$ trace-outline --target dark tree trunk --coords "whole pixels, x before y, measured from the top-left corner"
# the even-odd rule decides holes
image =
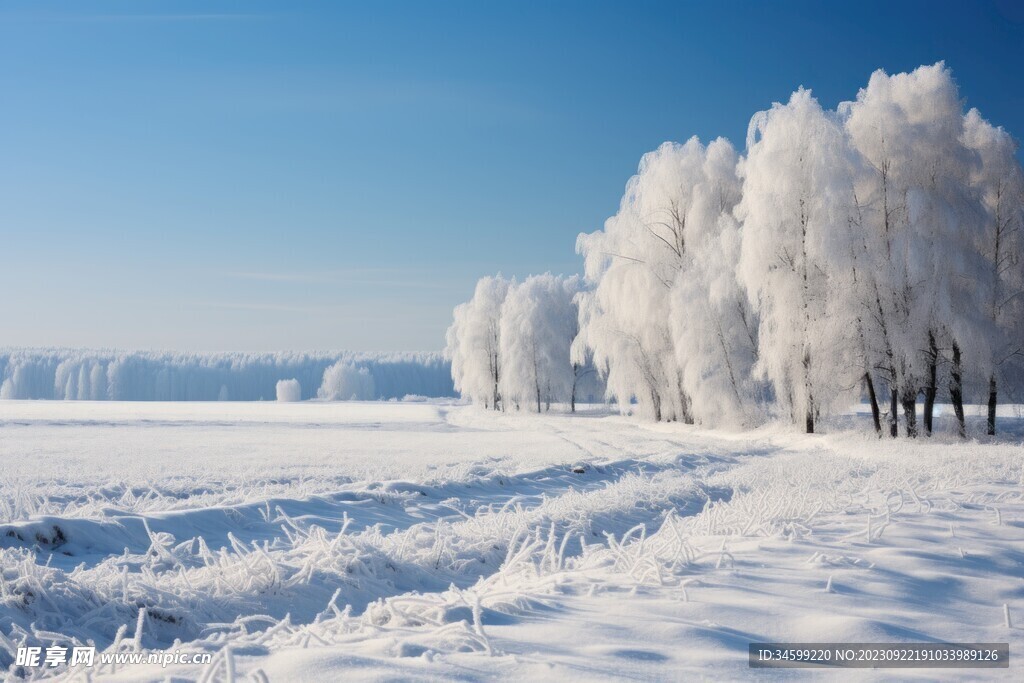
[[[655,421],[661,423],[662,419],[661,400],[655,389],[652,389],[651,392],[652,397],[652,401],[654,412]]]
[[[890,399],[889,428],[891,438],[896,438],[898,435],[898,417],[899,393],[894,381],[890,386]]]
[[[876,433],[881,437],[882,430],[880,419],[880,410],[872,378],[869,371],[864,374],[864,380],[868,391],[872,413],[873,422]]]
[[[933,429],[933,421],[934,405],[937,392],[937,368],[938,350],[934,334],[929,331],[929,346],[927,354],[928,364],[928,371],[927,384],[924,391],[923,419],[925,435],[931,437]]]
[[[571,412],[575,414],[576,396],[576,392],[579,379],[579,365],[574,363],[573,366],[573,370],[574,374],[570,399]]]
[[[682,386],[681,377],[678,381],[678,388],[682,413],[681,417],[683,422],[686,424],[694,424],[694,420],[691,411],[691,402],[688,395]]]
[[[909,391],[905,391],[901,399],[901,403],[903,407],[905,422],[906,436],[910,438],[916,438],[918,434],[917,432],[916,409],[916,393]]]
[[[950,383],[949,387],[951,400],[958,423],[958,435],[962,438],[966,438],[966,429],[963,404],[962,371],[961,364],[961,350],[957,343],[953,343],[953,362],[952,362]]]
[[[996,433],[996,420],[997,398],[997,381],[994,374],[990,376],[988,406],[987,434],[993,437]]]
[[[814,433],[815,429],[815,408],[813,390],[810,377],[811,369],[811,359],[809,351],[805,350],[803,361],[805,390],[807,393],[807,403],[805,419],[805,432],[809,434]]]

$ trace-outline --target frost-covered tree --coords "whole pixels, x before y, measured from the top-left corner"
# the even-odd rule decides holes
[[[621,409],[661,420],[742,425],[755,421],[765,401],[812,433],[821,412],[864,389],[877,433],[883,432],[881,400],[888,399],[888,432],[896,437],[901,413],[906,435],[917,436],[917,400],[923,396],[923,431],[931,435],[939,386],[947,385],[961,436],[965,434],[964,395],[988,393],[990,433],[994,433],[998,397],[1024,387],[1024,179],[1013,139],[972,110],[965,115],[956,84],[943,63],[893,75],[878,70],[853,101],[826,112],[806,89],[751,119],[745,157],[739,158],[727,141],[668,143],[644,156],[614,215],[601,230],[577,238],[588,287],[575,295],[579,329],[568,356],[579,368],[592,361]],[[497,407],[501,392],[518,405],[528,401],[538,408],[559,394],[555,371],[544,366],[543,338],[555,348],[567,334],[563,316],[568,295],[544,275],[512,289],[485,278],[473,301],[459,308],[448,338],[456,381],[463,394]],[[68,376],[67,394],[83,380]]]
[[[982,227],[975,235],[979,252],[984,255],[984,269],[977,279],[986,282],[989,300],[979,307],[989,321],[987,350],[989,356],[981,361],[988,375],[987,434],[994,435],[996,431],[996,413],[1001,374],[1013,374],[1013,361],[1019,362],[1024,341],[1024,173],[1016,156],[1017,144],[1006,131],[987,122],[975,108],[964,117],[964,143],[978,155],[971,180],[980,200],[983,213]]]
[[[585,367],[571,362],[570,347],[578,331],[578,314],[574,298],[581,288],[579,276],[564,277],[546,274],[532,276],[510,287],[501,312],[500,335],[501,395],[517,405],[532,404],[538,413],[553,402],[567,401],[574,407],[577,382]]]
[[[465,397],[486,407],[506,409],[510,405],[517,409],[528,406],[540,412],[555,402],[568,402],[573,413],[578,399],[592,400],[604,390],[588,357],[576,359],[570,351],[579,329],[577,298],[581,292],[582,282],[579,276],[556,276],[545,274],[528,277],[522,284],[499,277],[485,277],[478,282],[473,299],[456,307],[453,322],[447,332],[446,356],[450,357],[455,388]]]
[[[324,371],[320,387],[317,395],[319,399],[329,401],[362,400],[371,400],[376,398],[375,383],[373,378],[368,369],[364,367],[359,367],[349,362],[342,360],[330,366]]]
[[[279,402],[296,402],[301,401],[301,385],[297,379],[288,379],[286,380],[279,380],[276,384],[276,400]]]
[[[852,208],[847,217],[847,228],[839,239],[835,254],[837,264],[844,264],[830,274],[830,286],[835,293],[831,300],[837,308],[845,308],[841,319],[854,321],[853,359],[862,375],[863,386],[870,406],[874,431],[880,436],[882,432],[881,412],[876,379],[880,369],[889,366],[882,364],[886,354],[879,349],[888,348],[887,320],[879,313],[879,285],[875,267],[877,254],[871,247],[865,224],[865,211],[858,198],[855,179],[852,198]],[[854,178],[861,178],[868,174],[859,158],[853,158],[850,169]],[[892,422],[893,437],[897,423]]]
[[[188,353],[100,351],[62,349],[0,350],[0,398],[51,399],[196,401],[229,400],[247,401],[274,399],[277,380],[295,378],[304,387],[320,387],[326,369],[337,363],[354,366],[370,380],[371,391],[359,390],[359,398],[400,398],[408,394],[435,396],[454,396],[450,367],[440,353],[294,352],[266,353]]]
[[[972,155],[963,142],[963,115],[957,88],[948,69],[941,63],[893,76],[877,70],[854,102],[840,105],[848,135],[866,171],[858,181],[859,228],[865,241],[864,274],[872,279],[872,317],[876,334],[871,341],[877,368],[889,383],[891,432],[895,435],[897,405],[902,405],[908,435],[916,435],[916,399],[923,393],[925,431],[930,434],[940,363],[948,352],[950,395],[963,432],[963,367],[986,355],[977,302],[985,283],[970,282],[983,263],[973,235],[979,227],[980,209],[968,181]]]
[[[911,316],[912,344],[916,341],[918,352],[909,354],[914,376],[921,378],[920,389],[924,397],[924,426],[926,434],[931,434],[933,409],[937,393],[940,354],[947,348],[950,352],[950,392],[961,435],[965,435],[962,374],[966,366],[978,371],[989,354],[986,349],[989,341],[988,320],[978,302],[990,299],[986,292],[988,280],[977,276],[986,271],[976,236],[982,221],[982,212],[970,185],[970,172],[973,156],[963,143],[963,111],[957,88],[948,69],[940,64],[921,68],[906,75],[916,107],[911,119],[920,132],[913,155],[908,161],[915,177],[907,198],[909,227],[914,241],[909,270],[911,281],[917,283],[921,294]],[[914,395],[907,392],[905,412],[909,424],[913,423]]]
[[[608,398],[615,398],[624,412],[635,401],[641,413],[656,419],[692,421],[690,399],[685,390],[670,323],[672,289],[687,260],[686,221],[694,200],[692,179],[700,175],[703,157],[693,151],[700,143],[695,140],[683,145],[668,143],[642,157],[638,172],[628,183],[617,214],[607,220],[603,230],[578,236],[577,251],[584,256],[586,278],[593,288],[579,295],[580,333],[574,345],[574,358],[581,360],[589,353],[606,381]]]
[[[863,309],[861,329],[865,338],[864,351],[869,366],[886,381],[890,400],[889,415],[889,431],[894,438],[897,434],[898,407],[901,383],[908,385],[906,355],[901,331],[907,326],[906,291],[908,287],[903,255],[908,244],[905,207],[906,185],[901,176],[901,160],[908,151],[906,140],[894,132],[887,107],[881,103],[881,97],[869,92],[869,88],[860,91],[856,102],[841,105],[846,128],[864,171],[857,176],[855,212],[851,219],[850,236],[854,244],[854,264],[859,276],[856,289],[850,292],[857,295],[857,302]]]
[[[684,393],[688,396],[695,421],[708,425],[745,425],[755,420],[759,389],[751,381],[751,368],[757,357],[757,320],[736,277],[736,269],[740,248],[740,227],[732,213],[741,196],[741,183],[736,173],[737,153],[727,140],[719,138],[705,147],[694,137],[679,150],[694,161],[682,166],[689,173],[679,191],[689,196],[683,218],[685,248],[680,270],[671,289],[670,324]]]
[[[479,279],[472,299],[456,307],[453,313],[453,324],[447,329],[445,356],[451,360],[454,385],[457,391],[474,402],[495,409],[504,408],[500,392],[500,385],[502,373],[500,353],[500,337],[502,308],[511,283],[500,276]]]
[[[841,318],[847,308],[835,305],[836,292],[831,278],[841,257],[839,236],[848,228],[848,213],[851,207],[852,187],[848,149],[838,120],[824,111],[808,90],[797,90],[786,105],[778,104],[752,118],[747,140],[748,153],[740,167],[744,193],[736,212],[744,227],[738,275],[761,317],[757,368],[774,386],[776,399],[808,433],[814,432],[817,415],[856,383],[856,359],[848,332],[853,321]]]

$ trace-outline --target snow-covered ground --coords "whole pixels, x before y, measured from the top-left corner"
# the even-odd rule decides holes
[[[1024,626],[1024,459],[1018,410],[1006,410],[1007,437],[991,442],[876,440],[861,427],[811,437],[775,427],[739,434],[641,422],[594,407],[577,414],[505,415],[443,401],[407,403],[155,403],[3,401],[0,412],[0,667],[15,675],[124,680],[193,679],[282,681],[388,679],[676,680],[822,676],[822,672],[748,670],[747,646],[750,641],[1009,641],[1010,670],[913,669],[844,671],[844,678],[1021,679]],[[89,643],[107,651],[174,650],[216,653],[210,666],[144,665],[25,671],[11,665],[17,644]]]

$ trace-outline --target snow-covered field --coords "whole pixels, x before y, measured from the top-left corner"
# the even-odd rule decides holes
[[[506,415],[443,401],[406,403],[156,403],[3,401],[0,408],[0,664],[9,675],[128,680],[199,679],[292,681],[358,679],[673,680],[808,676],[807,672],[748,670],[747,646],[750,641],[1009,641],[1012,668],[998,670],[914,669],[845,671],[845,678],[1020,679],[1024,618],[1024,455],[1016,411],[1009,409],[1002,423],[1010,435],[997,442],[877,440],[862,429],[807,436],[772,427],[742,434],[704,431],[676,424],[648,424],[592,407],[578,414]],[[107,651],[174,650],[216,653],[211,665],[130,665],[50,670],[11,667],[18,644],[89,643]]]

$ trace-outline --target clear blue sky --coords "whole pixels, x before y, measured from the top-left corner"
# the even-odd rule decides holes
[[[602,226],[642,154],[666,140],[723,135],[742,145],[749,117],[804,84],[828,107],[853,96],[875,68],[899,71],[943,59],[953,68],[967,103],[1019,136],[1024,135],[1024,3],[1019,2],[663,2],[185,2],[80,0],[76,2],[2,2],[0,13],[0,345],[104,346],[181,349],[440,349],[452,306],[470,295],[476,277],[486,273],[576,272],[575,236]]]

